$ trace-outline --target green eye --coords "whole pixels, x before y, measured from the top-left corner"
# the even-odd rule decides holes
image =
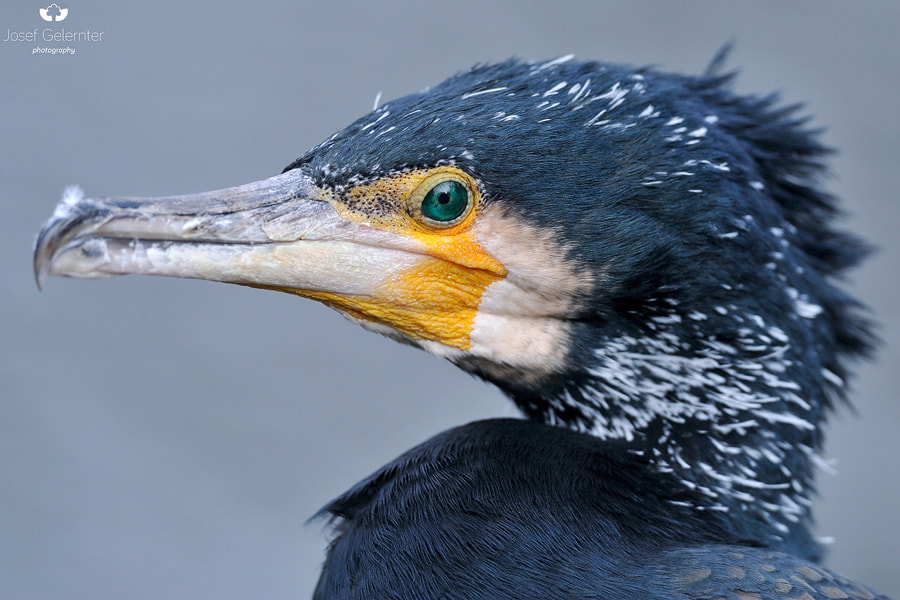
[[[422,215],[431,220],[443,224],[450,224],[464,214],[469,206],[469,193],[465,185],[455,180],[448,180],[439,183],[429,190],[422,200],[421,209]]]

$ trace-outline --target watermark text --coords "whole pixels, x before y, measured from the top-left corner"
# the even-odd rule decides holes
[[[97,42],[102,41],[103,32],[89,30],[79,31],[69,31],[64,29],[58,30],[47,28],[36,28],[31,31],[13,31],[8,29],[2,42],[34,42],[38,41],[53,42]]]
[[[0,33],[0,42],[9,43],[11,47],[22,47],[21,43],[33,45],[31,55],[75,55],[78,44],[87,43],[92,45],[104,41],[105,32],[92,29],[85,29],[50,27],[49,24],[57,25],[71,16],[68,8],[62,7],[55,3],[37,11],[41,20],[48,22],[45,26],[31,29],[21,28],[13,29],[8,27],[5,34]],[[59,43],[67,43],[64,47]]]
[[[67,47],[63,48],[55,47],[50,48],[46,47],[41,47],[40,46],[33,48],[32,55],[39,54],[49,54],[54,55],[58,54],[65,55],[65,54],[74,55],[76,51],[74,47]]]

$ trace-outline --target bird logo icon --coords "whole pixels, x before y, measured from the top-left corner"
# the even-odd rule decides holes
[[[46,8],[39,9],[39,12],[42,19],[49,22],[56,21],[62,21],[66,19],[69,11],[68,9],[59,7],[56,3],[53,3]]]

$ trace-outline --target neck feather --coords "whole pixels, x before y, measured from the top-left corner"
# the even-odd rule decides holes
[[[707,314],[694,311],[683,316],[674,310],[648,319],[630,333],[605,333],[586,323],[572,346],[587,349],[573,361],[579,372],[563,375],[554,393],[539,398],[513,391],[513,399],[531,418],[591,433],[603,439],[632,441],[636,451],[650,458],[660,472],[670,473],[708,501],[696,510],[724,512],[751,523],[756,542],[790,550],[815,559],[821,554],[808,529],[811,522],[810,497],[814,491],[813,467],[822,462],[817,453],[821,444],[820,423],[833,395],[841,395],[842,378],[804,354],[802,344],[792,343],[793,326],[789,332],[759,316],[724,305]]]

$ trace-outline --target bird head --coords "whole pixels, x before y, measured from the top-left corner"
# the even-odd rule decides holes
[[[236,188],[170,198],[87,198],[71,189],[38,238],[34,262],[39,284],[46,275],[97,277],[134,273],[207,279],[282,291],[320,301],[369,329],[427,350],[498,386],[531,418],[633,443],[664,471],[671,471],[710,500],[702,509],[748,513],[760,522],[766,543],[784,543],[808,556],[816,553],[807,529],[811,470],[820,446],[822,417],[846,389],[846,359],[867,348],[867,332],[854,304],[831,280],[865,254],[861,242],[830,227],[835,203],[817,185],[825,150],[790,108],[777,108],[774,98],[743,97],[728,91],[728,75],[682,76],[620,66],[572,61],[568,57],[544,63],[509,62],[475,67],[432,88],[385,104],[305,153],[276,177]]]

